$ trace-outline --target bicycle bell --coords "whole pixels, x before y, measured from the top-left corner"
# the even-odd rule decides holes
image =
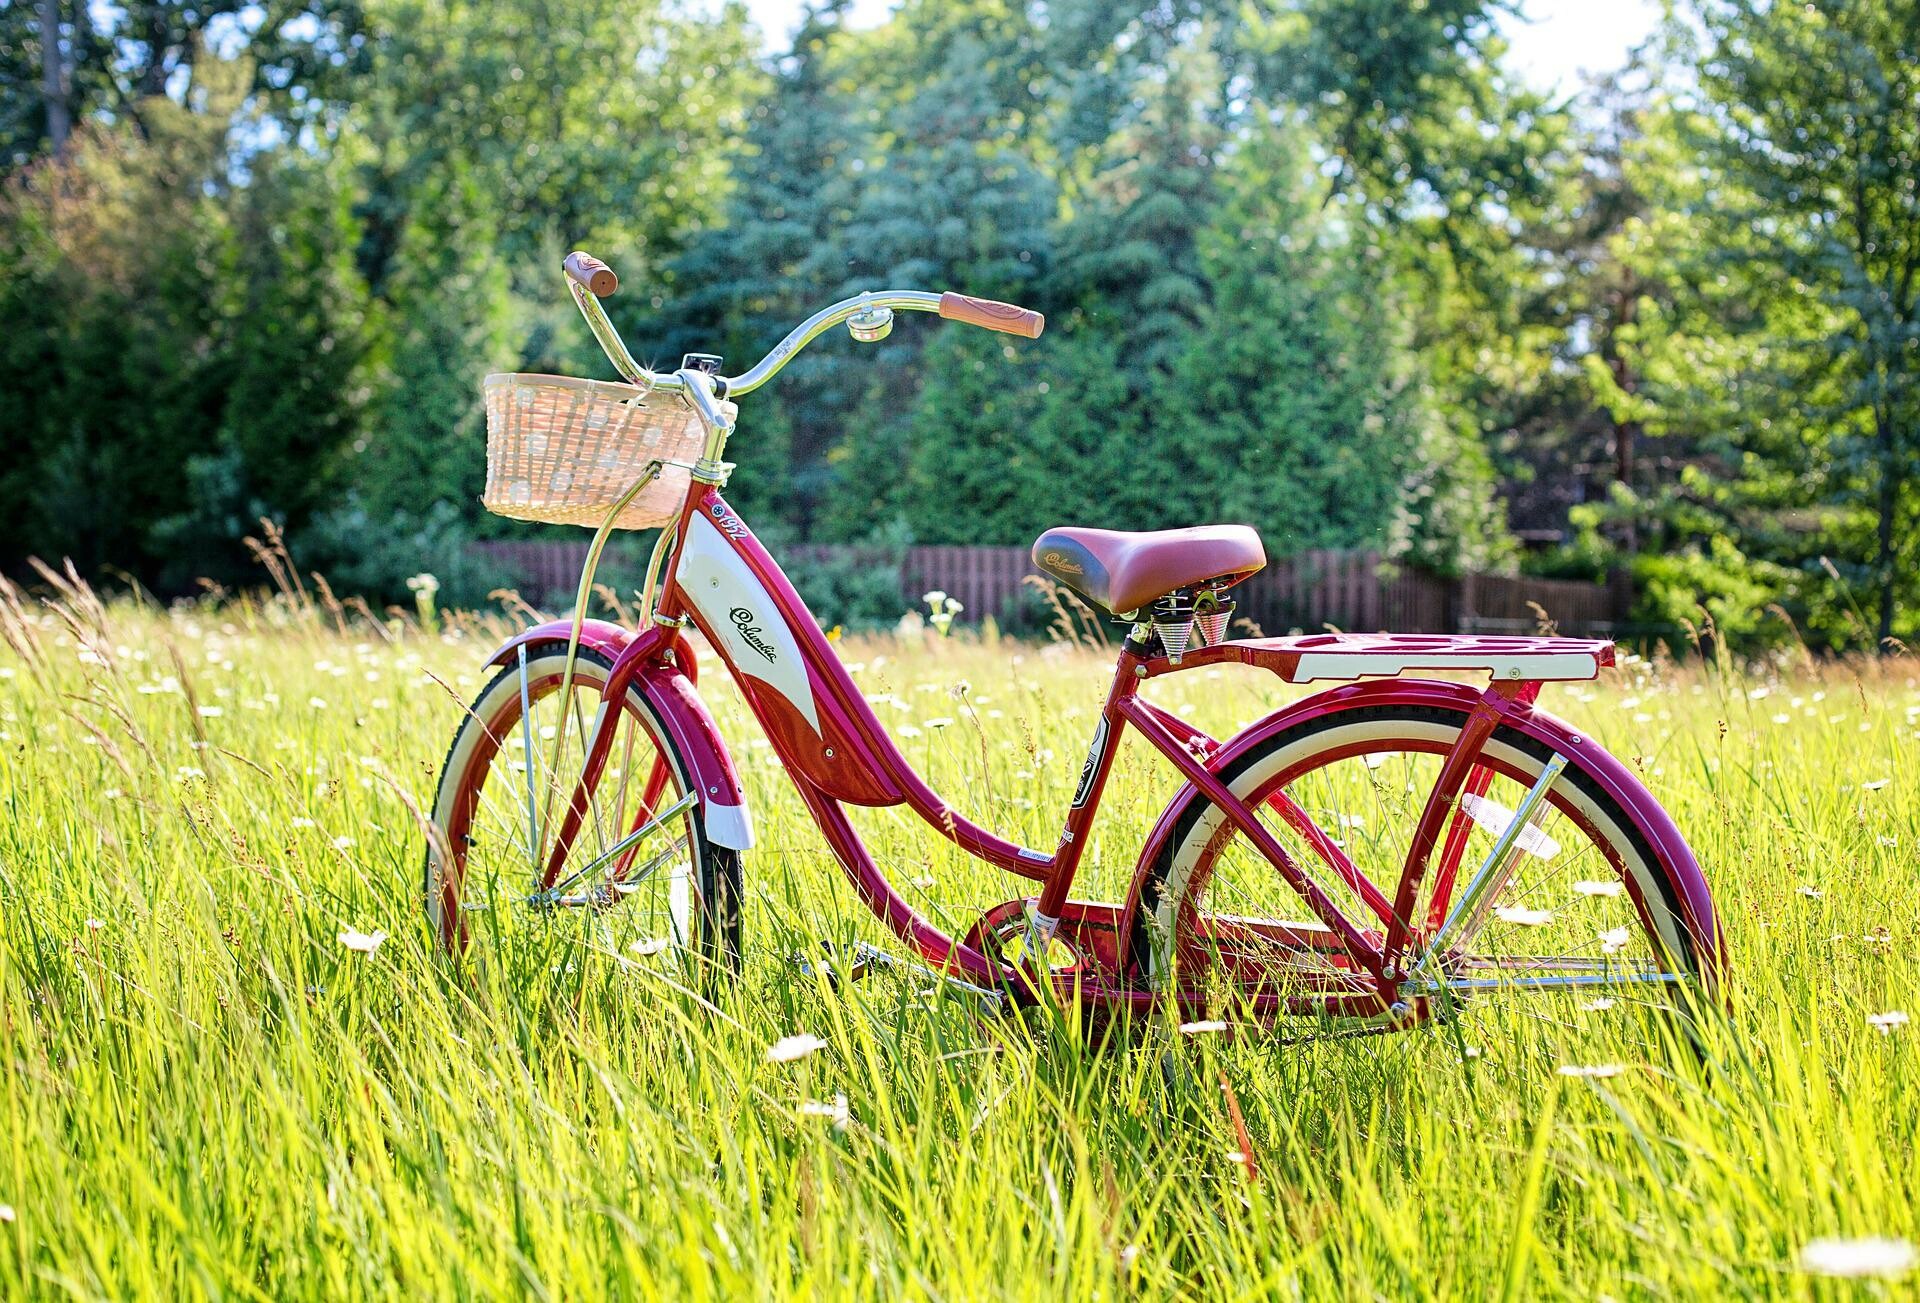
[[[877,342],[887,337],[892,330],[894,318],[893,310],[883,307],[868,307],[860,310],[847,319],[848,330],[855,340],[861,342]]]

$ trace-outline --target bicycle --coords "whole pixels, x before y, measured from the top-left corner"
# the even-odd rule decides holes
[[[1724,947],[1707,882],[1675,824],[1626,765],[1534,704],[1545,682],[1592,679],[1615,659],[1611,642],[1576,638],[1361,634],[1232,638],[1233,586],[1266,564],[1258,533],[1240,524],[1136,533],[1049,528],[1032,549],[1037,568],[1128,629],[1055,850],[1042,852],[1006,839],[947,806],[891,740],[780,567],[722,495],[738,407],[810,342],[839,323],[864,343],[885,338],[898,311],[920,312],[1033,339],[1045,328],[1038,312],[949,292],[887,291],[860,295],[815,312],[746,373],[723,378],[718,357],[690,353],[670,376],[637,364],[599,303],[619,282],[601,261],[575,252],[563,264],[574,301],[625,384],[518,375],[488,377],[489,507],[514,517],[598,525],[572,618],[524,630],[489,657],[496,670],[453,739],[434,808],[424,901],[442,943],[458,953],[475,943],[473,919],[506,898],[529,910],[628,911],[649,950],[671,950],[712,979],[741,972],[742,855],[755,841],[745,795],[730,755],[699,695],[688,632],[698,631],[730,673],[853,887],[879,920],[941,978],[1003,1002],[1075,1001],[1106,1013],[1173,1007],[1181,1016],[1312,1017],[1344,1034],[1403,1030],[1496,994],[1534,999],[1622,990],[1712,992]],[[969,855],[1036,884],[950,936],[914,908],[875,862],[848,818],[848,806],[903,806]],[[1070,898],[1123,731],[1131,728],[1185,779],[1141,848],[1126,899],[1118,904]],[[1327,687],[1219,741],[1146,699],[1141,688],[1166,676],[1232,663]],[[583,616],[595,565],[612,528],[658,527],[636,629]],[[1487,686],[1408,675],[1420,671],[1487,673]]]

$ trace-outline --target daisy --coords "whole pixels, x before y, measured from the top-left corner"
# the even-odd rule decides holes
[[[1541,926],[1552,923],[1554,916],[1551,911],[1535,909],[1519,906],[1502,906],[1495,909],[1495,914],[1501,921],[1518,926]]]
[[[1879,1237],[1853,1239],[1825,1238],[1811,1241],[1802,1248],[1799,1259],[1802,1270],[1814,1274],[1837,1277],[1899,1279],[1912,1270],[1918,1257],[1914,1244],[1904,1240]]]
[[[826,1118],[836,1130],[845,1130],[851,1122],[847,1096],[843,1093],[837,1093],[831,1101],[808,1100],[802,1103],[800,1111],[802,1116]]]
[[[767,1061],[777,1063],[792,1062],[806,1057],[827,1046],[827,1042],[812,1034],[801,1033],[780,1038],[767,1051]]]

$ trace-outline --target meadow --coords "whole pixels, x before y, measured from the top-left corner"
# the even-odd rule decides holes
[[[1460,1032],[1301,1043],[1180,1033],[1170,1019],[1101,1049],[1057,1021],[1001,1019],[895,973],[836,990],[788,961],[825,940],[889,942],[852,896],[740,702],[713,672],[702,683],[749,784],[760,842],[748,856],[745,979],[707,1004],[660,967],[595,945],[590,916],[556,922],[540,963],[460,969],[441,956],[419,912],[420,827],[449,737],[507,617],[372,618],[311,595],[162,607],[71,587],[52,604],[7,592],[0,658],[0,1297],[594,1297],[1838,1297],[1900,1294],[1901,1243],[1919,1242],[1920,1029],[1892,1015],[1920,1007],[1920,663],[1780,661],[1740,670],[1634,659],[1595,683],[1549,686],[1542,704],[1637,764],[1690,838],[1716,892],[1730,948],[1727,1017],[1704,1028],[1700,1055],[1655,1046],[1604,1011],[1563,1019],[1475,1017]],[[841,653],[937,790],[1031,845],[1052,845],[1108,674],[1101,651],[955,634],[847,639]],[[950,923],[1018,890],[979,873],[902,812],[858,816],[881,860]],[[1139,746],[1124,750],[1081,895],[1115,898],[1172,783]],[[1299,691],[1227,671],[1157,684],[1156,699],[1224,732]],[[773,1043],[802,1034],[825,1046],[793,1061],[770,1061]],[[1225,1080],[1244,1112],[1251,1164],[1222,1092]],[[1570,1077],[1561,1069],[1602,1062],[1618,1074]]]

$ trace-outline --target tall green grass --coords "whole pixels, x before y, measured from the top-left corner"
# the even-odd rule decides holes
[[[786,961],[822,941],[879,940],[734,694],[711,672],[703,684],[746,775],[760,839],[747,859],[748,973],[736,991],[704,1004],[660,966],[598,946],[593,919],[569,915],[513,959],[460,971],[441,960],[417,910],[421,809],[499,625],[466,617],[430,633],[299,600],[174,609],[99,604],[77,586],[52,606],[10,596],[0,663],[0,1198],[0,1294],[8,1297],[997,1296],[1614,1297],[1899,1292],[1906,1284],[1830,1284],[1802,1269],[1801,1249],[1820,1237],[1920,1239],[1915,1169],[1920,1027],[1876,1028],[1869,1016],[1917,1006],[1920,691],[1912,661],[1714,673],[1636,662],[1596,683],[1549,688],[1542,703],[1638,764],[1691,839],[1718,895],[1731,949],[1728,1020],[1705,1028],[1703,1056],[1657,1046],[1632,1013],[1473,1015],[1455,1032],[1293,1045],[1148,1027],[1127,1047],[1092,1049],[1066,1024],[992,1019],[902,973],[835,991]],[[848,643],[840,650],[910,754],[958,806],[1032,845],[1052,846],[1105,684],[1101,653],[956,638]],[[978,868],[898,810],[857,815],[878,856],[923,905],[954,927],[1021,885]],[[1137,743],[1124,750],[1080,894],[1116,899],[1172,782]],[[1296,692],[1236,670],[1156,684],[1156,699],[1223,733]],[[767,1061],[772,1042],[804,1032],[827,1046],[791,1063]],[[1244,1112],[1256,1180],[1242,1162],[1227,1089]],[[342,945],[345,930],[389,934],[371,954]],[[1599,1063],[1618,1075],[1569,1077],[1558,1069]]]

